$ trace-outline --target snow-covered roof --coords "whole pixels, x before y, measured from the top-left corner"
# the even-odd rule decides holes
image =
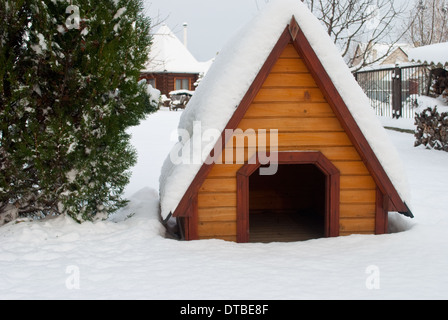
[[[286,27],[294,16],[303,32],[365,137],[402,199],[409,204],[407,181],[397,152],[370,106],[369,100],[357,83],[336,47],[320,23],[304,4],[297,0],[279,0],[271,2],[223,48],[195,93],[181,117],[178,128],[187,132],[191,138],[187,142],[183,139],[174,146],[173,150],[178,150],[183,147],[195,148],[193,132],[202,135],[207,129],[216,129],[222,132],[246,93]],[[173,213],[203,164],[205,157],[198,163],[174,164],[168,155],[162,168],[160,179],[161,217],[167,219]],[[214,145],[206,142],[201,148],[202,155],[208,156]],[[192,129],[199,121],[201,125],[201,132]]]
[[[425,63],[436,66],[441,67],[448,67],[448,42],[434,44],[420,47],[410,50],[409,55],[409,59],[418,62]]]
[[[393,44],[383,43],[376,43],[370,47],[368,52],[367,59],[368,62],[374,62],[380,64],[389,57],[388,56],[400,48],[406,55],[412,49],[412,45],[405,43],[397,43]],[[359,43],[359,49],[364,52],[367,47],[367,43]],[[377,61],[375,60],[380,59]]]
[[[387,63],[386,67],[392,67],[398,63],[402,64],[408,62],[408,54],[410,50],[412,50],[413,46],[409,44],[405,43],[397,43],[393,44],[383,43],[376,43],[372,45],[367,49],[369,43],[359,43],[356,50],[355,55],[361,55],[367,51],[366,55],[365,60],[360,57],[355,57],[353,61],[354,65],[352,69],[360,71],[363,70],[368,70],[368,68],[376,68]],[[406,56],[398,55],[392,56],[397,50],[401,50]],[[364,63],[369,65],[359,70],[358,70],[360,65]],[[394,60],[391,60],[391,56],[395,58]]]
[[[199,73],[204,72],[209,68],[210,64],[209,62],[198,62],[185,46],[176,36],[167,25],[163,24],[153,35],[153,43],[150,52],[148,61],[143,72],[159,72],[182,73]]]

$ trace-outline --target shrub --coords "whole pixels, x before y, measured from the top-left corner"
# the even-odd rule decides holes
[[[129,168],[136,162],[136,154],[129,142],[130,137],[126,132],[127,128],[134,126],[157,106],[147,103],[146,87],[138,84],[139,74],[147,58],[151,40],[149,33],[150,22],[142,13],[142,0],[105,0],[100,3],[88,0],[62,1],[14,0],[0,2],[0,103],[0,213],[16,211],[19,215],[35,215],[66,214],[79,221],[102,219],[126,204],[126,200],[122,199],[122,192],[129,179]]]

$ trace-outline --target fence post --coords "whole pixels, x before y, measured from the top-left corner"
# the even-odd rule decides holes
[[[401,72],[401,68],[397,65],[396,65],[392,74],[392,117],[395,118],[400,118],[402,115],[402,84],[401,79],[402,77]]]

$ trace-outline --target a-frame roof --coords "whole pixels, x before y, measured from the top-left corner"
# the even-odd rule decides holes
[[[222,51],[181,117],[179,129],[189,132],[190,140],[183,140],[176,145],[173,150],[183,149],[189,153],[195,147],[193,134],[202,134],[206,130],[212,128],[221,131],[236,128],[275,63],[287,44],[291,41],[303,59],[380,189],[390,200],[393,210],[412,216],[407,204],[408,200],[407,182],[399,156],[383,128],[371,109],[368,99],[354,79],[339,52],[318,21],[303,3],[291,0],[280,0],[272,3]],[[209,143],[204,146],[201,151],[204,156],[200,162],[174,164],[169,155],[164,163],[160,180],[161,213],[162,219],[168,219],[171,215],[184,216],[191,204],[192,197],[208,174],[212,166],[207,164],[206,158],[214,147]],[[201,132],[195,132],[193,124],[201,123]],[[215,143],[225,144],[224,138]]]

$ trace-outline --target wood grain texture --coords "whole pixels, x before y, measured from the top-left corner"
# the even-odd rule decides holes
[[[298,102],[327,102],[319,88],[292,88],[288,87],[286,88],[262,88],[255,97],[254,102]]]
[[[247,119],[243,119],[240,123],[238,127],[244,131],[248,129],[254,129],[277,130],[281,133],[286,132],[342,132],[344,131],[337,118],[333,117],[321,118],[312,118],[308,117],[304,118],[296,118],[288,117],[282,118],[269,118]]]
[[[264,83],[262,87],[266,89],[271,88],[316,88],[318,87],[314,79],[310,73],[271,73],[267,78]]]
[[[365,233],[374,234],[375,230],[375,219],[373,218],[370,219],[366,218],[351,218],[347,219],[341,218],[340,221],[340,232],[343,233]]]
[[[300,118],[307,117],[317,117],[321,118],[328,117],[334,117],[334,113],[328,103],[324,102],[316,103],[311,103],[292,101],[284,102],[281,101],[277,102],[265,102],[253,103],[247,112],[244,118],[246,119],[257,118],[269,118],[278,117],[285,118],[296,117]]]
[[[302,59],[297,59],[293,57],[289,58],[287,57],[285,58],[280,58],[274,66],[272,70],[272,73],[303,73],[310,72]]]
[[[218,222],[219,221],[228,221],[226,222],[236,221],[237,217],[237,208],[235,207],[213,207],[211,208],[198,208],[198,218],[199,222],[214,221]]]

